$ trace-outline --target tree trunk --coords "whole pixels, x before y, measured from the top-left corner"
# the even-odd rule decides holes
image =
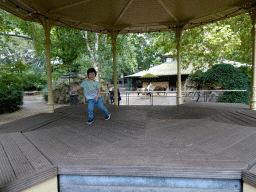
[[[99,69],[98,55],[99,41],[99,35],[100,34],[96,33],[94,40],[90,40],[88,37],[88,32],[86,31],[82,31],[84,32],[81,32],[83,37],[85,40],[87,47],[89,53],[92,60],[92,64],[94,69],[96,70],[98,75],[97,75],[95,79],[100,83],[101,70],[100,72]]]

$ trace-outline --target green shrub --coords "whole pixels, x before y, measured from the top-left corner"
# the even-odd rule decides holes
[[[23,74],[22,78],[23,84],[23,89],[26,91],[32,91],[36,90],[40,91],[44,88],[47,83],[47,80],[43,79],[40,75],[33,73],[31,72],[33,71],[28,71],[28,72]]]
[[[22,84],[22,80],[21,75],[23,70],[24,71],[26,67],[22,62],[16,62],[12,64],[0,64],[0,66],[2,70],[0,70],[0,113],[11,112],[18,110],[23,103]]]
[[[142,78],[153,77],[157,77],[157,76],[150,73],[148,73],[143,76],[142,77]]]
[[[26,91],[32,91],[36,90],[40,91],[45,87],[47,83],[47,79],[45,75],[42,73],[35,73],[32,68],[32,67],[25,64],[21,61],[18,61],[11,64],[0,64],[0,89],[6,89],[10,87],[17,89],[22,89]]]
[[[203,72],[201,71],[197,71],[197,72],[190,74],[188,78],[193,81],[195,81],[203,83]]]
[[[236,69],[239,69],[241,71],[247,76],[250,83],[251,85],[252,81],[252,70],[251,66],[241,66]]]
[[[0,113],[4,113],[9,112],[7,113],[13,112],[19,109],[20,106],[23,105],[23,95],[21,90],[18,90],[11,88],[7,89],[0,89]]]
[[[210,86],[221,84],[223,90],[248,90],[245,92],[224,92],[223,96],[219,97],[217,101],[217,102],[232,103],[239,103],[250,104],[250,94],[251,96],[250,84],[247,76],[240,70],[234,67],[233,65],[223,63],[221,64],[217,64],[212,67],[205,72],[198,73],[194,74],[192,74],[189,78],[194,81],[198,81],[202,83],[204,83]]]

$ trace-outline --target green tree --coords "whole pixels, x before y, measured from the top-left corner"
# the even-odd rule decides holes
[[[181,47],[182,67],[187,68],[189,64],[193,64],[195,71],[201,71],[210,67],[219,62],[220,59],[227,59],[244,63],[251,65],[252,61],[252,46],[251,27],[252,29],[251,19],[249,14],[245,14],[227,19],[227,20],[220,21],[188,30],[183,31],[181,42]],[[176,56],[176,43],[175,32],[170,32],[152,33],[154,40],[152,44],[158,47],[162,47],[164,53],[173,52],[174,56]],[[150,46],[150,49],[155,50],[154,46]]]
[[[125,75],[131,74],[135,72],[138,66],[136,56],[135,47],[133,43],[133,39],[131,35],[129,34],[119,34],[117,40],[117,53],[116,57],[117,69],[117,77],[119,81],[119,79],[122,73]],[[113,60],[112,49],[111,40],[109,36],[107,36],[108,40],[108,43],[106,48],[102,47],[100,47],[100,54],[99,61],[101,65],[102,71],[102,78],[105,78],[111,80],[113,79]]]
[[[74,63],[75,60],[82,54],[86,51],[84,41],[82,36],[79,30],[67,28],[57,27],[54,26],[53,28],[52,26],[51,37],[52,44],[51,49],[51,57],[54,58],[58,58],[61,62],[58,64],[53,65],[53,73],[52,73],[54,80],[57,80],[62,74],[67,73],[71,71],[76,71],[79,67],[79,63]]]
[[[235,44],[235,45],[231,51],[230,54],[226,55],[226,58],[232,60],[243,63],[246,63],[250,65],[252,64],[252,35],[251,37],[252,23],[251,18],[249,14],[243,14],[245,15],[241,15],[234,17],[228,19],[223,21],[219,21],[220,26],[229,25],[235,35],[239,38],[241,43],[239,44]]]
[[[162,41],[163,44],[159,43],[159,39],[163,37],[162,36],[157,34],[158,33],[154,33],[146,34],[148,33],[144,33],[142,34],[133,34],[132,37],[132,43],[133,43],[135,47],[136,57],[138,65],[138,70],[144,70],[149,68],[151,64],[155,65],[159,65],[161,62],[161,57],[165,52],[165,47],[162,45],[164,44],[163,42],[165,41]]]
[[[44,32],[43,28],[40,24],[31,22],[25,21],[7,12],[0,10],[0,18],[5,22],[1,22],[0,32],[7,35],[0,35],[0,45],[1,49],[0,54],[1,56],[0,63],[12,63],[16,61],[22,60],[30,65],[36,65],[41,66],[45,65],[44,42]],[[18,37],[19,34],[30,36],[30,40]],[[15,33],[17,36],[11,36],[7,33]]]
[[[99,73],[99,77],[102,78],[108,79],[112,81],[113,79],[113,62],[112,47],[111,40],[110,36],[105,34],[91,33],[84,31],[82,33],[86,44],[89,57],[91,60],[91,64],[90,66],[95,68]],[[116,57],[117,65],[117,76],[120,77],[121,73],[128,74],[134,72],[137,67],[136,53],[134,51],[135,49],[131,35],[127,34],[119,34],[117,40],[117,53]],[[88,61],[87,64],[88,66]]]
[[[12,112],[18,109],[23,103],[23,97],[22,90],[23,82],[22,78],[23,72],[27,69],[27,65],[19,61],[9,65],[11,64],[0,64],[0,113],[11,112]]]
[[[188,30],[183,31],[181,42],[181,47],[182,67],[187,68],[191,63],[194,67],[195,71],[199,70],[203,70],[212,66],[217,63],[220,58],[225,58],[226,55],[231,55],[235,47],[240,45],[241,41],[232,30],[229,25],[222,26],[215,23],[202,26],[198,27]],[[164,52],[173,51],[175,58],[177,54],[176,47],[176,40],[174,32],[162,32],[154,35],[157,40],[155,44],[159,46],[163,46]]]

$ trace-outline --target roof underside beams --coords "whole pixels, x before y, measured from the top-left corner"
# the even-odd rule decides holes
[[[64,27],[73,28],[101,33],[108,33],[111,31],[117,31],[120,33],[127,33],[173,31],[177,28],[180,27],[187,29],[214,22],[238,15],[246,13],[253,7],[255,6],[255,1],[245,0],[213,0],[142,0],[138,1],[132,0],[111,0],[113,1],[105,0],[35,0],[31,1],[27,0],[0,0],[0,8],[5,10],[25,20],[29,21],[40,22],[38,19],[38,15],[42,15],[47,18],[55,20],[54,25]]]

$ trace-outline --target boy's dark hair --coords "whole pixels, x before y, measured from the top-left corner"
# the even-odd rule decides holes
[[[95,78],[97,74],[97,73],[95,69],[93,68],[91,68],[87,70],[87,78],[89,75],[89,73],[94,72],[95,74]]]

